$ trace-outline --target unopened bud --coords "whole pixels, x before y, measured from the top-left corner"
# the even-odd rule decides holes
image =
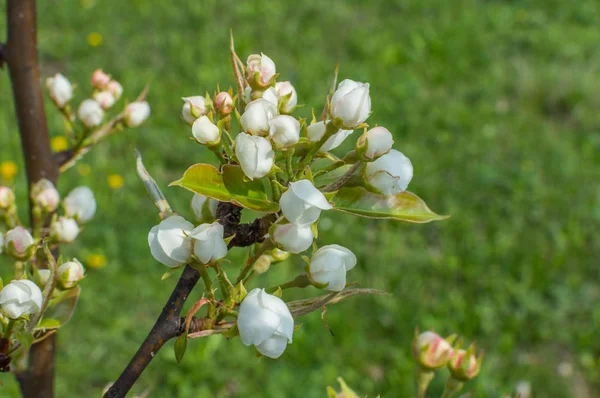
[[[368,162],[372,161],[389,152],[391,149],[394,142],[392,134],[385,127],[378,126],[367,131],[357,140],[356,151],[361,159]]]
[[[269,255],[265,255],[263,254],[256,260],[253,266],[254,271],[258,274],[261,274],[266,272],[270,268],[271,262],[271,258]]]
[[[448,362],[448,368],[453,378],[462,381],[468,381],[476,377],[480,371],[483,359],[483,352],[480,352],[479,356],[476,356],[475,351],[475,346],[471,345],[467,350],[459,349],[455,350],[454,354]]]
[[[74,259],[73,260],[65,263],[61,265],[58,269],[58,282],[59,286],[63,289],[70,289],[76,286],[85,276],[85,270],[82,264],[78,260]]]
[[[276,83],[275,87],[279,100],[279,108],[281,112],[287,114],[292,113],[297,105],[298,100],[296,91],[292,84],[288,81]]]
[[[202,96],[194,96],[190,97],[186,97],[182,98],[184,104],[182,110],[182,116],[185,121],[191,124],[196,120],[207,113],[206,99]]]
[[[150,115],[151,111],[149,104],[145,101],[141,102],[134,102],[128,105],[125,111],[125,125],[130,128],[137,127],[143,123]]]
[[[233,111],[234,107],[233,100],[231,96],[228,92],[219,92],[215,98],[214,102],[216,110],[222,115],[224,116],[229,114]]]
[[[110,76],[105,73],[104,73],[102,69],[98,69],[93,72],[91,79],[91,85],[96,88],[101,90],[105,89],[111,80]]]
[[[50,234],[56,241],[66,243],[70,243],[74,241],[78,235],[80,231],[79,225],[77,223],[74,219],[64,217],[60,217],[51,224],[50,230]]]
[[[4,186],[0,186],[0,209],[5,210],[10,208],[14,206],[15,202],[15,197],[14,193],[11,188]]]
[[[7,253],[15,258],[15,259],[25,261],[31,258],[35,250],[34,239],[28,230],[20,226],[19,225],[6,233],[4,245]]]
[[[42,289],[43,289],[50,279],[51,273],[52,272],[48,269],[36,269],[33,276],[33,281]]]
[[[105,110],[106,110],[112,107],[116,101],[114,96],[113,95],[110,91],[100,91],[95,93],[94,93],[93,97],[96,102]]]
[[[54,185],[50,180],[46,179],[40,179],[32,188],[31,193],[31,197],[35,205],[45,212],[52,212],[56,210],[60,201],[60,196]]]
[[[102,108],[99,103],[92,99],[86,99],[79,106],[77,115],[86,128],[91,128],[95,127],[101,124],[104,117],[104,112]]]
[[[116,102],[117,101],[118,101],[122,95],[123,91],[123,87],[122,86],[119,82],[115,80],[111,80],[107,88],[108,92],[110,92],[113,96]]]
[[[194,137],[199,143],[212,147],[219,145],[221,136],[219,129],[215,124],[211,122],[207,116],[203,116],[194,121],[192,128],[192,133]]]
[[[46,79],[46,86],[49,92],[49,95],[53,101],[60,109],[64,108],[73,96],[73,89],[71,83],[61,74],[56,74],[55,76]]]
[[[432,370],[445,366],[454,353],[451,343],[455,337],[449,338],[450,342],[433,332],[429,331],[422,333],[415,337],[412,345],[413,355],[419,364],[424,368]]]

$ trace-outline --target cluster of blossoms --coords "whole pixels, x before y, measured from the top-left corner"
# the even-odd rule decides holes
[[[3,287],[0,279],[0,314],[1,338],[7,347],[18,348],[23,343],[15,340],[18,333],[22,339],[22,332],[27,331],[37,340],[43,338],[48,331],[61,325],[59,320],[43,319],[44,324],[37,325],[52,298],[52,308],[59,306],[62,299],[67,297],[66,292],[76,287],[85,276],[85,269],[77,259],[66,261],[59,260],[55,270],[39,266],[47,261],[55,262],[54,258],[49,258],[51,248],[61,244],[73,242],[79,234],[82,226],[92,218],[96,211],[96,201],[91,190],[84,186],[73,189],[62,201],[59,193],[50,180],[42,179],[32,186],[30,190],[33,216],[33,224],[31,230],[22,226],[17,215],[14,192],[10,187],[0,186],[0,224],[9,228],[5,233],[0,228],[0,253],[15,260],[15,280]],[[7,370],[11,358],[17,354],[11,351],[11,357],[4,352],[0,352],[0,370]],[[69,314],[74,308],[74,304],[67,304]],[[58,215],[59,206],[63,209],[62,215]],[[42,251],[43,239],[47,249]],[[50,217],[50,223],[45,222]]]
[[[260,354],[273,358],[279,357],[291,341],[295,323],[292,313],[281,297],[281,289],[312,286],[340,293],[347,287],[347,272],[356,266],[357,258],[349,248],[335,244],[318,247],[316,242],[320,212],[334,209],[361,216],[413,221],[401,215],[406,202],[400,200],[394,195],[403,194],[413,176],[413,166],[406,156],[392,148],[394,141],[390,131],[380,126],[370,128],[365,122],[371,113],[370,84],[349,80],[342,81],[328,97],[323,119],[310,122],[292,116],[298,105],[297,91],[289,81],[277,82],[276,64],[265,54],[251,54],[244,66],[233,50],[234,72],[238,84],[236,96],[232,90],[217,92],[213,95],[183,97],[182,119],[190,126],[193,139],[213,152],[220,162],[220,169],[204,164],[193,165],[175,184],[195,192],[191,205],[198,225],[178,215],[163,211],[164,220],[150,230],[148,241],[151,253],[156,260],[171,268],[189,265],[203,273],[209,301],[213,303],[206,316],[216,325],[227,317],[235,317],[236,329],[245,345],[254,345]],[[284,260],[293,254],[299,254],[306,263],[305,272],[295,279],[272,288],[256,288],[247,293],[243,284],[249,284],[252,278],[269,270],[271,264]],[[220,264],[232,246],[249,246],[252,252],[233,285]],[[222,205],[246,208],[267,214],[244,229],[234,230],[240,219],[232,227],[229,215],[220,210]],[[363,130],[354,148],[341,158],[331,153],[358,129]],[[213,267],[222,287],[223,300],[215,300],[207,271]],[[345,196],[351,202],[345,208],[338,204]],[[420,223],[440,218],[433,212]],[[241,243],[246,236],[255,236],[253,241]],[[162,196],[155,200],[161,209]],[[310,256],[302,255],[311,248]]]
[[[91,98],[86,99],[81,102],[77,110],[77,117],[85,129],[92,129],[100,126],[105,118],[105,112],[114,106],[121,97],[123,93],[123,87],[118,81],[113,79],[101,69],[97,69],[92,73],[91,80],[91,84],[93,91]],[[74,94],[73,86],[66,77],[61,74],[57,74],[54,76],[46,79],[46,85],[50,97],[56,106],[72,121],[75,116],[70,113],[69,103],[72,99]],[[150,107],[146,101],[136,101],[126,106],[123,119],[124,123],[127,127],[136,127],[142,124],[150,115]]]

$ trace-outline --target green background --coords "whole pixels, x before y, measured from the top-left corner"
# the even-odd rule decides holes
[[[207,151],[189,141],[190,129],[180,120],[181,98],[233,84],[228,56],[228,28],[233,28],[240,57],[263,51],[275,61],[282,80],[292,80],[305,107],[297,113],[308,118],[311,108],[321,109],[337,61],[343,77],[371,83],[373,113],[367,122],[391,129],[398,148],[412,160],[416,173],[409,189],[425,199],[434,211],[453,216],[448,220],[423,226],[362,219],[331,212],[324,212],[318,244],[337,243],[351,248],[358,255],[359,265],[348,275],[352,281],[393,293],[393,298],[357,297],[330,307],[325,318],[335,333],[333,338],[315,313],[304,318],[292,344],[279,360],[256,359],[253,349],[220,337],[190,341],[184,363],[176,365],[171,342],[157,356],[134,388],[135,393],[149,392],[151,397],[325,397],[325,388],[341,375],[358,393],[406,398],[412,394],[413,363],[409,346],[416,326],[445,334],[458,333],[487,352],[481,375],[465,387],[479,397],[513,395],[518,381],[530,381],[535,397],[591,397],[600,395],[600,288],[599,282],[600,172],[600,3],[594,0],[454,1],[432,0],[381,1],[181,1],[68,0],[39,2],[39,49],[44,77],[61,71],[78,85],[76,104],[90,94],[89,75],[100,66],[124,84],[126,97],[132,100],[149,80],[152,117],[146,124],[103,143],[81,161],[90,165],[93,173],[81,177],[74,167],[63,176],[58,187],[63,194],[76,185],[89,184],[97,195],[99,211],[77,242],[63,251],[84,261],[88,253],[103,253],[109,258],[106,268],[89,270],[75,318],[60,333],[57,396],[98,396],[106,383],[116,378],[148,332],[177,279],[160,280],[166,269],[150,256],[146,233],[160,220],[135,173],[132,154],[135,147],[177,211],[190,218],[188,191],[165,187],[194,162],[212,160]],[[16,160],[20,171],[17,189],[24,204],[24,174],[7,73],[0,73],[0,160]],[[297,274],[303,265],[297,259],[277,266],[254,284],[265,287]],[[62,134],[61,118],[47,99],[46,107],[53,136]],[[10,375],[2,374],[0,396],[15,396],[17,389]],[[120,190],[109,189],[107,175],[122,173],[126,185]],[[430,396],[440,396],[446,376],[445,370],[434,380]],[[86,39],[91,32],[101,33],[103,44],[91,48]],[[233,273],[244,252],[234,249],[228,267]],[[317,294],[314,290],[285,293],[286,300]],[[2,258],[2,275],[9,275],[11,264]],[[5,31],[5,10],[0,11],[0,33]],[[340,151],[353,146],[356,132]]]

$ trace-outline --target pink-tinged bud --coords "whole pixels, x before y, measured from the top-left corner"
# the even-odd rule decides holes
[[[112,107],[116,101],[114,96],[113,96],[111,92],[107,91],[101,91],[94,93],[93,97],[96,102],[105,110],[106,110]]]
[[[471,345],[467,350],[459,349],[456,350],[448,363],[448,368],[453,378],[462,381],[468,381],[473,379],[479,374],[484,355],[482,350],[478,356],[475,355],[475,346]]]
[[[123,92],[123,88],[121,84],[117,81],[112,79],[108,85],[107,89],[113,96],[116,102],[117,101],[121,98]]]
[[[205,97],[201,96],[194,96],[190,97],[183,97],[184,104],[182,108],[182,116],[185,121],[191,124],[197,119],[207,114],[208,111]]]
[[[273,84],[276,73],[276,67],[273,61],[266,55],[261,53],[261,55],[255,54],[250,55],[247,60],[247,80],[250,85],[256,88],[265,88]]]
[[[85,276],[85,270],[83,266],[76,258],[72,260],[61,265],[58,269],[58,284],[61,289],[70,289],[76,286]]]
[[[56,210],[59,204],[60,200],[60,196],[53,183],[46,179],[41,179],[32,187],[31,194],[32,199],[34,204],[38,206],[42,210],[45,212],[52,212]]]
[[[227,115],[232,112],[234,108],[232,96],[227,92],[221,92],[216,95],[214,103],[216,109],[222,116]]]
[[[24,261],[29,259],[32,257],[35,247],[33,238],[29,231],[19,225],[13,229],[8,231],[5,236],[5,241],[4,243],[7,253],[15,258],[15,259]]]
[[[100,90],[102,90],[106,88],[110,82],[111,80],[110,76],[105,73],[104,73],[102,69],[98,69],[93,72],[91,79],[91,85],[96,88]]]
[[[412,344],[413,355],[419,364],[424,368],[434,370],[446,365],[454,352],[450,342],[433,332],[427,331],[416,336]],[[455,336],[448,339],[453,341]]]
[[[8,187],[4,186],[0,186],[0,209],[5,210],[10,208],[14,205],[15,201],[15,196],[13,190]]]
[[[125,111],[125,125],[128,127],[136,127],[142,124],[150,115],[151,110],[148,102],[134,102],[128,105]]]

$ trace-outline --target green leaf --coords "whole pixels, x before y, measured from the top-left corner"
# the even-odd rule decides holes
[[[314,178],[314,185],[318,188],[323,187],[332,183],[336,181],[346,173],[349,169],[353,167],[353,164],[347,164],[339,167],[331,171],[327,172],[323,174],[320,174]]]
[[[196,164],[187,169],[182,178],[171,183],[170,186],[180,186],[193,192],[224,202],[230,202],[242,207],[261,212],[273,213],[279,211],[279,205],[271,201],[267,193],[269,190],[265,179],[247,180],[240,166],[230,165],[223,166],[223,175],[218,169],[211,165],[207,164]]]
[[[184,356],[187,346],[187,335],[188,334],[184,333],[177,338],[174,344],[174,348],[176,360],[178,364],[180,364]]]
[[[38,324],[35,329],[35,330],[42,329],[55,329],[60,328],[61,324],[59,320],[55,319],[47,318],[43,318]]]
[[[57,322],[61,326],[69,321],[76,307],[81,290],[80,285],[65,291],[59,296],[50,301],[44,315],[44,319],[53,320]]]
[[[381,219],[390,219],[400,221],[405,221],[415,223],[424,223],[437,220],[442,220],[448,218],[448,216],[439,215],[430,210],[424,201],[416,195],[410,192],[406,191],[393,195],[384,195],[371,192],[361,187],[355,187],[349,188],[345,187],[340,189],[332,199],[332,204],[335,210],[363,217]]]
[[[20,342],[23,349],[23,350],[27,350],[33,344],[34,338],[33,334],[25,331],[20,332],[16,334],[16,339]]]

